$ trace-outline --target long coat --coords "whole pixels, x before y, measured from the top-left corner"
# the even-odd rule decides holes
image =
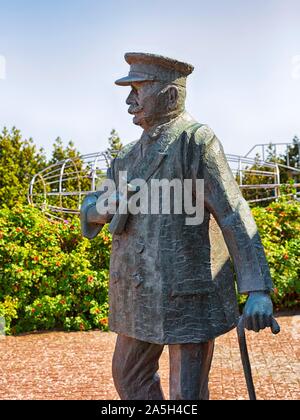
[[[119,171],[128,171],[128,180],[139,178],[146,179],[148,185],[152,179],[193,179],[204,179],[204,219],[202,225],[186,225],[186,214],[147,214],[129,215],[124,230],[113,236],[110,270],[109,303],[109,325],[111,330],[143,341],[160,344],[193,343],[205,342],[227,332],[236,326],[238,315],[233,266],[239,292],[268,291],[273,287],[263,248],[250,210],[242,195],[229,167],[220,142],[208,126],[198,124],[185,112],[174,121],[159,128],[149,136],[145,135],[138,141],[127,146],[112,163],[109,175],[118,185]],[[95,203],[100,194],[95,192],[83,204],[81,213],[83,234],[91,239],[97,235],[102,227],[88,224],[86,218],[86,209]]]

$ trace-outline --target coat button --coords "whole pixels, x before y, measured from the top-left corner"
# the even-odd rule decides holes
[[[135,245],[135,249],[136,253],[140,254],[144,251],[145,245],[143,241],[139,240],[140,241],[137,241]]]
[[[132,276],[133,278],[134,286],[137,288],[142,284],[144,280],[140,274],[137,273]]]
[[[119,279],[119,273],[117,272],[112,272],[110,276],[110,278],[113,283],[117,283]]]

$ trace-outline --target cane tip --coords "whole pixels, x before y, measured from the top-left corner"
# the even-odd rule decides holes
[[[279,333],[280,333],[280,327],[277,321],[273,318],[272,321],[271,330],[274,335],[275,335]]]

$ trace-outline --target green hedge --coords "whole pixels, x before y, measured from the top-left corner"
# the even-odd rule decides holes
[[[60,329],[69,330],[88,330],[94,328],[107,330],[109,261],[111,239],[106,227],[96,239],[91,242],[81,237],[78,218],[72,222],[50,221],[39,211],[29,206],[18,206],[13,210],[0,210],[0,317],[4,316],[6,320],[6,334],[40,330]],[[275,286],[274,301],[277,309],[299,307],[300,277],[300,203],[283,202],[271,204],[268,208],[254,208],[253,211],[265,248]],[[240,304],[244,301],[245,297],[240,297]]]
[[[283,199],[278,202],[274,202],[267,208],[258,207],[252,209],[262,240],[270,268],[274,286],[273,301],[277,310],[282,309],[294,309],[299,308],[300,304],[300,203],[296,201],[287,202]]]
[[[38,330],[60,329],[69,330],[88,330],[94,328],[107,329],[108,300],[107,291],[109,272],[109,257],[111,240],[106,228],[102,231],[95,241],[91,242],[81,237],[79,221],[70,222],[50,221],[39,211],[29,206],[19,206],[12,210],[5,209],[0,211],[0,316],[5,316],[6,322],[6,333],[17,333]]]

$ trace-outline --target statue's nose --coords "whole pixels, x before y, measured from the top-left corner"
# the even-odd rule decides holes
[[[135,100],[133,92],[130,92],[129,96],[127,97],[126,102],[127,105],[131,105],[137,102],[135,101],[137,100]]]

